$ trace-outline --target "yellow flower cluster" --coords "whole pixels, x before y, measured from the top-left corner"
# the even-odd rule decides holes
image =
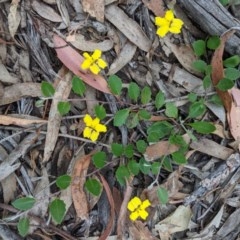
[[[103,69],[106,67],[107,67],[107,63],[101,58],[102,52],[101,50],[97,49],[92,53],[94,54],[90,55],[86,52],[83,53],[83,55],[85,59],[82,63],[81,66],[82,69],[85,70],[89,69],[93,74],[97,74]]]
[[[168,32],[175,34],[179,34],[181,31],[183,24],[184,24],[182,20],[174,17],[174,14],[172,10],[167,10],[169,11],[166,11],[165,15],[162,19],[162,17],[155,17],[155,24],[158,28],[156,33],[161,37],[165,37]]]
[[[94,142],[98,139],[99,135],[101,132],[105,132],[107,131],[107,127],[105,125],[101,124],[100,123],[100,119],[98,118],[92,119],[92,117],[88,114],[86,114],[83,120],[86,125],[86,126],[83,132],[83,136],[86,138],[90,138],[89,139]]]
[[[150,201],[149,200],[145,200],[142,202],[140,198],[136,197],[134,197],[134,198],[130,200],[127,207],[130,212],[131,212],[130,216],[129,216],[132,221],[134,221],[138,218],[140,217],[141,218],[145,221],[148,216],[148,212],[145,209],[151,205]]]

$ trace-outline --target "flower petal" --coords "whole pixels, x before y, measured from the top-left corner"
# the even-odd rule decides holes
[[[88,59],[92,57],[86,52],[84,52],[83,55],[85,59]]]
[[[92,134],[92,129],[88,127],[85,127],[84,131],[83,132],[83,137],[86,138],[90,138]]]
[[[144,201],[143,201],[140,207],[142,210],[143,210],[148,207],[152,205],[151,204],[149,200],[147,199]]]
[[[157,33],[156,31],[157,35],[160,35],[158,36],[162,37],[166,36],[167,32],[168,34],[169,28],[168,26],[163,26],[159,28],[158,27]]]
[[[174,19],[174,14],[172,10],[167,10],[169,11],[166,11],[164,18],[170,22],[171,21]]]
[[[102,69],[106,68],[107,67],[107,63],[102,59],[101,58],[97,60],[97,65]]]
[[[135,197],[128,202],[128,206],[127,207],[129,211],[133,211],[138,208],[141,204],[142,203],[140,199],[141,198]]]
[[[97,140],[99,136],[99,132],[93,130],[91,136],[90,137],[91,141],[95,142]]]
[[[171,24],[170,23],[169,21],[168,21],[164,18],[159,17],[155,17],[155,25],[160,27],[163,26]]]
[[[140,217],[144,220],[146,220],[147,216],[149,215],[147,211],[145,210],[139,210],[138,213]]]
[[[93,119],[91,126],[93,129],[97,131],[96,128],[97,125],[100,124],[100,119],[96,117],[97,118]]]
[[[171,24],[169,28],[169,32],[177,34],[181,32],[181,29],[183,25],[183,21],[179,19],[174,19]]]
[[[91,126],[93,121],[92,117],[88,114],[86,114],[84,118],[83,119],[83,120],[87,127],[90,127]]]
[[[106,132],[107,131],[107,127],[105,125],[101,124],[98,124],[95,126],[95,130],[100,133],[101,132]]]
[[[82,62],[81,67],[83,70],[89,69],[92,63],[91,59],[86,59]]]
[[[100,69],[97,64],[93,63],[95,64],[93,64],[89,67],[92,73],[97,75],[100,71]]]
[[[92,58],[95,60],[99,59],[101,57],[102,53],[102,51],[98,49],[96,49],[92,55]]]
[[[138,211],[134,211],[136,212],[132,212],[129,217],[130,217],[131,220],[134,221],[139,217]]]

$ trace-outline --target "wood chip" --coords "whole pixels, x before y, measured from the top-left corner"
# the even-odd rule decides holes
[[[99,1],[93,0],[81,0],[83,8],[83,11],[88,13],[91,15],[89,16],[95,17],[98,21],[103,22],[104,22],[104,11],[105,7],[104,0],[97,0]]]

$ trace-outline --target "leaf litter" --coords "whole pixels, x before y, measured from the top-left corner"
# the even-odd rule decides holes
[[[222,22],[226,21],[230,27],[233,15],[217,1],[211,2],[209,8],[214,6],[221,11],[217,16],[221,37],[220,45],[213,53],[211,60],[212,69],[211,76],[213,87],[205,90],[202,83],[203,73],[196,71],[192,64],[197,58],[192,47],[193,39],[206,38],[212,26],[208,9],[204,9],[205,5],[196,1],[189,2],[188,6],[182,1],[71,1],[25,1],[12,0],[11,3],[1,2],[0,26],[2,30],[0,38],[0,139],[0,176],[4,214],[1,216],[5,224],[0,229],[0,236],[4,239],[21,239],[15,226],[23,216],[29,216],[31,226],[25,239],[35,239],[38,235],[47,240],[49,234],[66,239],[226,239],[237,239],[238,231],[239,200],[238,181],[239,183],[240,93],[236,83],[232,89],[224,92],[215,87],[224,76],[223,57],[231,55],[238,44],[239,34],[237,28],[228,31]],[[142,143],[132,153],[131,145],[148,137],[147,127],[162,121],[167,121],[187,135],[184,139],[190,148],[183,151],[185,145],[176,136],[175,143],[170,144],[167,138],[157,139],[146,146]],[[104,106],[107,110],[107,119],[103,120],[109,131],[94,144],[82,137],[85,126],[82,119],[85,114],[96,115],[95,105]],[[196,117],[195,122],[211,122],[215,127],[215,131],[211,134],[200,135],[186,127],[182,119],[187,116],[191,102],[188,96],[193,93],[197,99],[203,99],[207,111]],[[177,17],[181,16],[186,24],[181,35],[168,35],[162,39],[157,38],[153,17],[164,17],[167,8],[174,9]],[[100,50],[108,64],[106,71],[96,75],[80,68],[84,58],[84,52],[94,52],[96,48]],[[127,208],[128,203],[134,195],[151,201],[147,220],[131,222]],[[49,206],[56,196],[64,203],[65,211],[62,224],[56,228],[51,222]],[[11,204],[15,199],[27,196],[34,196],[38,204],[26,212],[17,213]],[[134,108],[128,93],[129,85],[132,81],[136,82],[142,91],[147,86],[152,90],[150,99],[146,92],[134,99]],[[133,129],[123,124],[123,119],[114,119],[114,114],[125,107],[132,110],[128,112],[135,121],[137,127]],[[121,89],[117,88],[115,94],[122,90],[127,92],[124,96],[113,96],[107,79],[115,73],[123,82]],[[79,77],[87,86],[87,90],[81,98],[71,91],[73,74]],[[93,196],[84,184],[88,178],[96,179],[102,186],[99,196]],[[54,182],[59,175],[68,174],[72,180],[68,189],[58,189]],[[117,182],[117,170],[119,166],[125,166],[128,161],[127,169],[122,169],[131,176],[124,187]],[[178,108],[179,120],[168,118],[164,114],[167,103],[171,103]],[[100,148],[106,155],[103,169],[96,168],[93,156]],[[41,88],[42,81],[52,84],[55,90],[54,96],[43,98]],[[72,101],[69,113],[65,116],[60,115],[58,107],[60,101]],[[118,156],[111,153],[111,143],[123,143],[123,152]],[[167,156],[173,157],[177,151],[179,157],[186,157],[188,163],[173,164]],[[158,103],[159,109],[154,109],[155,97],[159,91],[164,93],[165,98],[163,103]],[[222,107],[208,101],[208,97],[217,93],[224,105]],[[162,204],[159,198],[159,188],[167,190],[167,204]],[[199,22],[195,25],[198,14],[199,4],[204,14],[204,26]],[[144,156],[135,166],[130,158]],[[138,113],[142,106],[150,112],[149,117],[145,112]],[[133,177],[132,173],[138,169],[141,173]],[[117,127],[113,127],[114,122],[122,123]],[[5,228],[9,221],[15,222]],[[172,112],[168,109],[168,115],[173,116]],[[215,31],[209,35],[216,35]]]

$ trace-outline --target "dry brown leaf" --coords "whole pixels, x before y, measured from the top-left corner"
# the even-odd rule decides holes
[[[149,9],[156,15],[154,16],[164,17],[165,13],[165,9],[163,0],[142,0],[142,1],[148,9]]]
[[[14,84],[20,82],[20,79],[9,74],[8,70],[6,68],[3,64],[0,64],[0,73],[1,71],[0,77],[0,81],[4,83],[11,84],[9,83]]]
[[[28,126],[32,124],[44,123],[48,122],[46,120],[38,119],[39,118],[32,119],[28,119],[20,118],[19,116],[19,118],[11,116],[5,115],[0,115],[0,125],[15,125],[24,127]],[[26,116],[24,117],[28,117],[30,116]]]
[[[153,161],[157,159],[158,159],[163,156],[168,155],[178,150],[179,148],[179,147],[173,144],[170,144],[169,141],[161,141],[159,142],[151,145],[146,148],[146,152],[144,154],[145,160],[148,161]]]
[[[12,0],[9,11],[8,18],[8,25],[10,34],[13,39],[14,37],[14,36],[17,30],[21,20],[21,18],[20,14],[18,10],[18,7],[20,0]]]
[[[118,6],[114,5],[108,5],[110,6],[106,6],[105,12],[105,16],[107,19],[109,21],[116,27],[133,43],[142,50],[146,52],[150,50],[151,46],[151,42],[150,40],[145,34],[141,28],[135,21],[131,19],[125,14],[123,10],[121,10]]]
[[[72,196],[74,207],[76,211],[77,217],[83,220],[88,218],[88,214],[89,210],[88,203],[86,195],[84,191],[84,185],[86,178],[87,173],[89,164],[90,164],[92,153],[88,155],[81,156],[77,159],[76,160],[75,165],[73,169],[72,176],[71,188]]]
[[[190,145],[191,148],[201,152],[220,159],[225,160],[234,152],[233,150],[224,146],[220,145],[214,141],[204,138],[197,141],[192,142]]]
[[[93,0],[81,0],[83,9],[83,11],[88,13],[91,15],[89,16],[95,17],[98,21],[103,22],[104,22],[104,17],[105,1],[103,0],[97,0],[99,1]]]
[[[61,22],[63,21],[61,17],[58,13],[54,12],[56,11],[48,5],[43,3],[40,1],[34,0],[32,3],[32,7],[39,15],[45,19],[49,20],[53,22]]]
[[[111,75],[116,73],[120,70],[127,64],[130,62],[134,55],[136,51],[137,47],[132,43],[128,41],[127,41],[121,50],[118,56],[117,57],[111,65],[108,72],[108,75]]]
[[[23,97],[31,96],[32,97],[38,97],[42,96],[41,89],[41,84],[37,83],[19,83],[8,87],[5,87],[3,91],[3,95],[0,99],[0,106],[3,105],[11,103],[19,100]]]
[[[47,162],[51,156],[52,153],[55,147],[58,137],[58,135],[62,117],[58,110],[58,103],[67,99],[71,91],[71,87],[72,73],[69,71],[67,72],[65,67],[63,66],[60,70],[58,74],[61,78],[60,82],[59,82],[54,95],[51,106],[49,114],[47,129],[46,139],[45,144],[43,162]]]

